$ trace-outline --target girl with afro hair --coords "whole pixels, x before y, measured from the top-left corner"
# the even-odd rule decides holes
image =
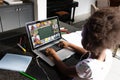
[[[58,56],[57,54],[56,56],[56,52],[55,50],[51,48],[47,48],[46,50],[46,54],[52,57],[55,64],[61,72],[62,73],[67,76],[72,77],[73,80],[104,80],[104,79],[110,68],[110,66],[112,62],[112,51],[114,47],[120,43],[120,8],[118,7],[109,7],[111,8],[107,8],[101,9],[97,11],[92,15],[90,17],[87,21],[83,28],[82,33],[82,41],[83,48],[67,42],[65,41],[61,41],[59,45],[65,47],[69,47],[73,49],[79,54],[87,55],[89,56],[85,59],[81,60],[74,66],[68,66],[63,62],[62,62]]]

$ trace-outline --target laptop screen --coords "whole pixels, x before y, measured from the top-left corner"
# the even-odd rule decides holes
[[[33,49],[37,48],[41,46],[49,43],[59,39],[61,38],[60,29],[58,19],[57,17],[51,17],[53,18],[49,18],[45,20],[40,21],[36,21],[27,23],[27,26],[26,26],[28,37],[32,46],[31,45],[32,49]]]

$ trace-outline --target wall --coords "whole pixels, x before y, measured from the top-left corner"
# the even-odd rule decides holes
[[[79,22],[79,21],[87,19],[90,15],[91,8],[91,4],[94,4],[96,0],[73,0],[79,2],[79,6],[76,8],[75,17],[75,22]]]
[[[37,0],[38,5],[37,3],[38,7],[38,20],[40,20],[45,19],[47,15],[46,16],[47,11],[46,13],[47,10],[46,5],[47,7],[47,2],[46,4],[47,0]],[[42,4],[42,5],[41,6],[41,4]]]
[[[35,20],[41,20],[46,19],[47,15],[46,12],[47,14],[47,7],[46,9],[47,4],[47,0],[30,0],[34,2],[34,10]]]

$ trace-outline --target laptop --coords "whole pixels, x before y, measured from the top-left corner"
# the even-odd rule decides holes
[[[32,51],[47,63],[51,66],[54,66],[55,65],[53,61],[47,56],[46,57],[45,50],[45,49],[52,46],[52,49],[53,47],[59,49],[56,52],[58,56],[59,56],[61,60],[64,60],[68,58],[75,53],[74,52],[72,49],[68,48],[59,48],[53,46],[57,45],[61,40],[64,40],[61,35],[59,21],[57,16],[53,17],[51,17],[44,20],[38,21],[34,21],[26,23],[26,29],[29,41]]]

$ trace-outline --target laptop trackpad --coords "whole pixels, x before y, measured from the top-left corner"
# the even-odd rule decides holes
[[[61,50],[57,52],[57,53],[61,60],[67,59],[68,58],[76,52],[71,51],[73,50],[67,49],[61,49]]]

